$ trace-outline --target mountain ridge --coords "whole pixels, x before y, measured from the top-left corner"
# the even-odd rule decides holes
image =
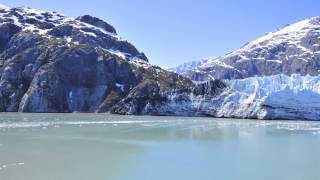
[[[318,75],[319,65],[318,61],[319,59],[320,44],[319,40],[320,18],[319,16],[315,16],[284,27],[276,31],[269,33],[246,44],[237,50],[236,50],[221,57],[211,59],[204,63],[200,63],[198,67],[193,67],[193,69],[185,69],[183,73],[188,77],[194,80],[206,80],[211,78],[224,79],[238,79],[255,76],[274,75],[283,73],[288,75],[296,73],[305,75],[307,74],[314,75]],[[176,68],[171,68],[174,72]]]
[[[20,7],[22,8],[9,8],[1,9],[0,15],[1,17],[1,23],[9,23],[16,26],[25,32],[29,31],[34,33],[48,37],[56,37],[64,39],[66,41],[81,44],[91,45],[91,46],[103,48],[114,54],[130,59],[140,59],[148,61],[147,57],[142,53],[141,53],[130,43],[119,36],[113,26],[112,26],[100,19],[89,15],[86,15],[75,18],[71,18],[59,13],[39,10],[30,8]]]

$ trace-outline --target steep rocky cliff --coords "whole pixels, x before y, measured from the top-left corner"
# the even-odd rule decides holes
[[[212,111],[214,107],[206,107],[201,104],[207,99],[209,103],[213,99],[218,97],[221,93],[225,91],[227,87],[226,84],[218,80],[216,80],[192,86],[189,86],[189,88],[181,89],[177,89],[173,91],[159,91],[155,82],[146,82],[138,86],[130,92],[130,94],[116,105],[113,107],[112,112],[120,114],[128,114],[151,115],[164,115],[187,116],[213,116]]]

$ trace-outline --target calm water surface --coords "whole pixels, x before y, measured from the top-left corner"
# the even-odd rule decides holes
[[[0,115],[0,180],[144,180],[161,180],[165,179],[186,180],[283,180],[320,180],[320,122],[279,121],[258,121],[204,118],[168,117],[141,117],[89,114],[28,114],[6,113]]]

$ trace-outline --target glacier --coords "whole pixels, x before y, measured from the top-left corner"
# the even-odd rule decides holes
[[[174,93],[164,95],[166,99],[165,103],[148,103],[144,108],[142,114],[147,115],[167,115],[190,116],[206,116],[230,118],[260,119],[267,120],[279,119],[280,120],[320,120],[320,76],[312,76],[308,75],[304,76],[297,74],[289,75],[281,74],[277,75],[262,77],[254,77],[238,80],[228,80],[222,81],[226,86],[217,85],[213,88],[212,83],[206,83],[201,87],[208,86],[201,89],[211,89],[212,93],[198,94],[194,92]],[[136,109],[137,107],[130,107],[130,109]],[[131,106],[133,103],[126,105]]]
[[[313,120],[320,120],[320,76],[312,76],[308,75],[304,76],[298,74],[294,74],[290,76],[282,74],[277,75],[262,77],[255,77],[239,80],[232,80],[226,81],[230,89],[221,96],[225,96],[224,101],[217,114],[219,116],[227,116],[245,118],[270,119],[290,119]]]

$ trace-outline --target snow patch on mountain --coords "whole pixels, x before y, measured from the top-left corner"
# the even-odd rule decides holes
[[[167,68],[167,70],[180,74],[182,74],[186,72],[196,68],[202,65],[203,64],[207,63],[210,59],[213,59],[211,58],[207,58],[203,59],[199,61],[193,61],[185,63],[181,65],[175,66],[177,67]]]
[[[222,61],[218,58],[214,59],[210,59],[206,62],[211,64],[213,65],[222,67],[226,69],[235,69],[236,71],[240,71],[238,70],[234,67],[230,65],[229,65]],[[202,64],[200,67],[203,66]]]

